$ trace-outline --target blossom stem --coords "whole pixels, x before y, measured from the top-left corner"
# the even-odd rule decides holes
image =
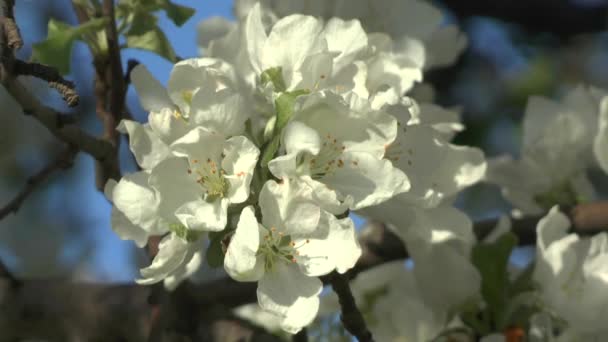
[[[341,309],[341,320],[346,330],[361,342],[370,342],[374,341],[371,333],[367,327],[366,323],[362,315],[357,306],[351,291],[348,278],[345,274],[340,274],[334,271],[327,277],[334,291],[338,296]]]

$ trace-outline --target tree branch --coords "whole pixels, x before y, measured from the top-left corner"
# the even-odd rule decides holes
[[[607,27],[607,19],[608,7],[605,3],[600,6],[585,6],[578,4],[574,1],[534,0],[489,1],[483,0],[442,0],[443,4],[458,17],[465,18],[476,16],[487,16],[518,24],[530,31],[542,33],[551,33],[563,38],[567,38],[575,35],[605,31]]]
[[[7,204],[4,207],[0,208],[0,220],[9,214],[17,212],[25,200],[34,190],[48,179],[56,171],[69,168],[72,166],[74,158],[77,152],[77,148],[70,146],[63,152],[51,163],[32,176],[27,179],[25,187]]]
[[[92,156],[97,160],[104,164],[113,157],[116,153],[111,145],[86,133],[74,124],[75,120],[73,117],[58,112],[51,108],[44,105],[34,96],[18,81],[17,76],[14,72],[14,68],[15,64],[19,64],[14,57],[13,50],[8,46],[9,38],[6,33],[4,25],[0,25],[0,51],[1,55],[0,72],[0,81],[22,108],[24,113],[36,119],[42,124],[54,135],[59,139],[71,146],[74,146]],[[12,6],[13,1],[10,0],[1,2],[3,13],[0,13],[0,19],[12,15],[12,7],[8,8],[5,6]]]
[[[357,306],[351,291],[348,278],[344,274],[340,274],[335,271],[328,275],[329,281],[335,293],[337,294],[341,308],[341,320],[346,330],[361,342],[373,342],[374,340],[371,333],[368,328],[362,315]]]
[[[79,101],[79,97],[75,89],[74,83],[63,78],[56,69],[42,64],[36,63],[24,62],[16,59],[13,68],[13,72],[17,75],[33,76],[45,81],[48,82],[49,86],[59,92],[66,103],[71,107],[77,106]]]

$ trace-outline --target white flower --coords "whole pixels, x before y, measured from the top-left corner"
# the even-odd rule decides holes
[[[386,263],[360,273],[350,284],[355,299],[375,340],[380,342],[403,341],[429,341],[433,340],[446,329],[451,327],[460,326],[458,319],[449,320],[448,312],[444,306],[434,307],[432,303],[427,303],[421,293],[426,285],[419,282],[414,272],[405,268],[403,261]],[[332,293],[323,298],[323,304],[326,314],[337,311],[339,307],[337,297]],[[446,286],[433,288],[445,292]]]
[[[407,191],[410,185],[405,174],[393,166],[389,160],[384,158],[385,147],[391,144],[395,139],[397,127],[396,119],[385,113],[371,110],[366,104],[365,100],[358,99],[353,93],[350,98],[352,104],[346,104],[339,96],[329,93],[315,93],[305,99],[284,131],[282,144],[285,148],[285,154],[274,159],[268,164],[270,171],[278,178],[294,178],[314,189],[314,195],[325,209],[337,214],[347,209],[358,209],[383,202],[396,194]]]
[[[142,278],[135,281],[143,285],[147,285],[163,281],[165,286],[168,290],[172,290],[176,288],[182,280],[186,279],[200,267],[204,258],[205,248],[207,240],[203,234],[191,235],[187,240],[174,233],[165,236],[159,244],[157,253],[151,265],[140,270]]]
[[[398,194],[385,202],[360,210],[361,214],[385,223],[409,245],[414,242],[407,240],[415,237],[430,243],[438,238],[445,240],[454,239],[465,241],[468,246],[475,241],[470,220],[462,213],[451,206],[452,198],[465,188],[479,181],[484,175],[486,163],[482,152],[476,148],[452,145],[445,140],[444,133],[435,129],[433,125],[420,123],[422,115],[410,117],[406,101],[386,109],[398,119],[398,131],[396,140],[387,147],[385,158],[391,160],[393,164],[407,175],[411,183],[410,191]]]
[[[129,135],[130,147],[139,165],[145,169],[151,169],[164,159],[171,155],[169,145],[189,131],[193,127],[200,126],[229,136],[242,134],[244,130],[244,123],[248,117],[245,103],[242,96],[237,92],[234,72],[228,64],[218,60],[206,58],[183,60],[173,67],[167,90],[158,82],[142,64],[135,67],[131,74],[132,81],[137,91],[142,106],[149,112],[148,123],[142,124],[128,120],[122,120],[117,129],[121,132]]]
[[[148,172],[144,171],[126,175],[117,183],[111,180],[106,184],[105,191],[106,195],[113,203],[111,222],[112,228],[121,239],[133,240],[139,248],[146,245],[149,237],[167,234],[159,245],[159,251],[151,265],[141,270],[143,278],[136,281],[142,284],[149,284],[163,281],[166,288],[172,291],[182,281],[195,272],[201,265],[205,250],[206,238],[200,233],[190,233],[179,225],[171,224],[159,216],[158,212],[160,203],[158,194],[148,185],[149,177]]]
[[[121,239],[134,241],[138,247],[146,246],[149,235],[160,235],[168,231],[162,219],[158,216],[157,212],[159,204],[159,198],[152,188],[148,185],[149,175],[146,171],[124,175],[118,183],[113,180],[109,180],[105,187],[104,191],[106,196],[113,204],[111,218],[112,228]]]
[[[295,14],[277,20],[272,13],[263,10],[259,4],[249,4],[247,15],[241,18],[239,22],[222,37],[211,41],[205,53],[209,56],[224,59],[234,64],[242,78],[252,87],[254,96],[259,90],[268,97],[266,85],[260,83],[262,75],[270,70],[280,71],[281,84],[275,84],[273,90],[279,92],[306,89],[312,91],[320,91],[329,89],[341,95],[353,91],[363,98],[375,98],[374,103],[393,103],[416,82],[421,81],[425,55],[424,48],[417,40],[405,37],[395,41],[383,34],[367,35],[358,20],[345,21],[339,18],[329,18],[325,21],[311,16]],[[210,26],[213,33],[217,24],[217,20],[204,25]]]
[[[150,184],[158,193],[160,200],[158,208],[160,216],[171,222],[178,221],[188,229],[197,230],[216,231],[223,230],[227,222],[227,209],[230,204],[245,202],[249,196],[249,188],[260,150],[245,137],[239,136],[226,139],[225,136],[198,126],[170,146],[176,155],[162,161],[151,171]]]
[[[406,37],[412,38],[424,42],[427,55],[426,68],[438,67],[453,64],[457,58],[467,45],[467,38],[453,25],[444,25],[444,17],[440,10],[426,1],[414,0],[340,0],[334,1],[312,0],[264,0],[260,1],[252,0],[236,0],[235,5],[236,18],[244,18],[257,1],[262,4],[266,12],[270,11],[269,16],[279,18],[298,13],[327,19],[335,17],[347,20],[356,18],[360,21],[367,32],[381,32],[389,35],[392,39],[397,40]]]
[[[583,336],[587,334],[608,334],[608,329],[605,323],[605,318],[608,313],[608,298],[605,293],[608,289],[608,234],[602,233],[590,238],[580,238],[575,234],[566,234],[571,225],[569,219],[555,206],[550,211],[537,225],[537,256],[533,278],[540,286],[540,296],[545,308],[566,321],[569,329]]]
[[[504,196],[518,209],[525,214],[538,214],[556,204],[571,205],[581,200],[591,200],[594,196],[594,190],[586,176],[585,171],[597,161],[601,165],[605,164],[607,146],[605,142],[606,136],[605,121],[608,99],[601,90],[579,86],[568,93],[560,103],[540,97],[531,97],[528,102],[523,125],[523,143],[521,157],[518,161],[505,156],[490,160],[487,181],[500,185]]]
[[[343,273],[354,266],[361,253],[355,234],[353,223],[349,218],[338,220],[332,215],[319,209],[310,199],[310,190],[292,187],[286,179],[281,184],[271,181],[265,184],[260,194],[259,204],[261,209],[262,223],[258,223],[252,206],[243,209],[236,231],[230,241],[224,260],[225,269],[232,278],[241,281],[258,281],[258,300],[261,307],[282,318],[281,327],[288,332],[294,333],[310,323],[316,316],[319,306],[319,294],[322,288],[322,283],[317,277],[329,273],[334,270]]]

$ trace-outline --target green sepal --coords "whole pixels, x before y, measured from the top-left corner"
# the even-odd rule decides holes
[[[90,34],[103,29],[107,22],[107,18],[99,18],[90,20],[78,26],[71,26],[62,22],[58,21],[54,19],[50,19],[48,23],[48,31],[46,40],[34,44],[32,50],[32,59],[37,62],[55,67],[62,74],[68,74],[70,71],[70,60],[73,43],[77,40],[82,39],[85,34]]]
[[[265,86],[266,84],[271,83],[273,84],[275,92],[282,92],[286,91],[286,87],[284,79],[282,73],[282,67],[273,67],[263,71],[260,77],[261,84]]]
[[[181,238],[188,242],[194,242],[198,240],[201,236],[203,232],[191,230],[184,226],[184,225],[178,223],[174,223],[169,225],[169,230]]]
[[[266,145],[263,150],[261,162],[262,167],[267,167],[269,161],[273,159],[280,146],[280,143],[282,131],[293,115],[296,100],[298,96],[309,94],[310,90],[296,90],[294,91],[282,93],[275,101],[276,121],[274,126],[273,137]]]

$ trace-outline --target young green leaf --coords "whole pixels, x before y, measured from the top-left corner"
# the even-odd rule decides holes
[[[133,48],[151,51],[163,57],[172,62],[177,62],[177,58],[173,49],[167,38],[160,28],[156,24],[153,28],[142,34],[137,35],[133,34],[127,34],[126,36],[128,48]]]
[[[84,35],[94,33],[97,31],[102,30],[107,22],[106,18],[99,18],[88,21],[79,26],[71,26],[62,22],[52,19],[49,20],[48,27],[47,39],[33,45],[32,59],[38,62],[55,67],[62,74],[67,74],[70,70],[70,60],[73,43],[78,39],[82,39]]]
[[[484,243],[476,245],[473,249],[472,254],[472,263],[476,266],[482,277],[481,293],[491,312],[494,322],[500,322],[504,313],[509,296],[509,286],[508,263],[510,255],[514,247],[517,246],[517,238],[513,233],[508,232],[492,243]]]

